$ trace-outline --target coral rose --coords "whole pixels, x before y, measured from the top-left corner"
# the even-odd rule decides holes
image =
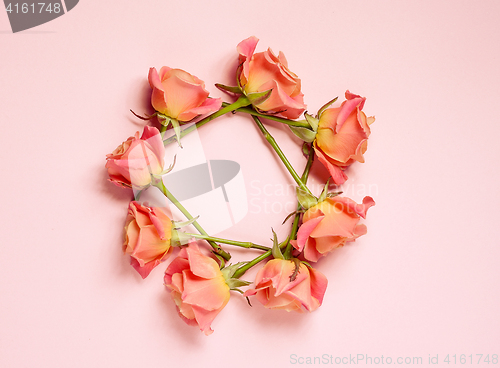
[[[273,90],[270,95],[264,102],[258,103],[253,106],[263,112],[269,114],[275,114],[290,119],[295,119],[299,117],[307,106],[303,102],[303,94],[301,91],[301,82],[297,75],[289,70],[287,60],[281,51],[277,57],[270,48],[266,52],[254,53],[258,40],[256,37],[252,36],[238,44],[237,48],[239,55],[238,83],[245,95]]]
[[[126,220],[125,233],[124,252],[130,255],[131,259],[131,264],[143,278],[147,277],[154,267],[158,266],[161,262],[167,259],[172,249],[171,244],[172,223],[169,217],[159,208],[142,205],[137,202],[133,201],[129,204],[128,215]]]
[[[161,68],[159,74],[155,68],[150,68],[148,79],[152,90],[151,102],[154,109],[160,113],[181,122],[189,121],[201,114],[207,114],[218,110],[221,106],[222,102],[220,98],[214,99],[209,97],[209,92],[205,89],[205,85],[203,81],[181,69],[172,69],[165,66]]]
[[[348,179],[343,170],[355,161],[364,162],[363,155],[367,148],[367,140],[370,134],[370,129],[369,125],[375,120],[374,117],[368,117],[361,111],[365,102],[366,98],[351,93],[348,91],[344,94],[347,100],[342,103],[340,107],[327,109],[323,111],[319,117],[319,125],[314,144],[314,149],[319,159],[328,170],[333,180],[337,184],[342,184]]]
[[[209,257],[202,254],[197,246],[196,242],[191,242],[188,247],[182,249],[179,254],[170,264],[165,272],[164,281],[166,286],[170,291],[177,308],[180,317],[189,325],[198,326],[205,335],[209,335],[214,332],[211,328],[211,323],[228,302],[230,297],[229,287],[226,283],[225,279],[216,261]]]
[[[366,234],[367,230],[365,225],[359,223],[360,217],[365,218],[367,209],[376,204],[371,197],[365,197],[362,204],[358,204],[349,198],[336,196],[338,197],[328,198],[307,210],[303,217],[303,222],[298,231],[297,235],[297,239],[293,244],[296,249],[304,252],[305,259],[314,262],[334,249],[342,246],[349,241],[353,241],[360,236]]]
[[[322,303],[323,298],[327,285],[327,279],[323,274],[316,270],[307,266],[303,263],[297,260],[273,259],[266,264],[263,268],[258,271],[255,281],[255,289],[246,290],[243,296],[249,296],[256,295],[257,300],[263,304],[265,308],[302,312],[305,310],[311,312],[317,309]]]
[[[151,174],[159,174],[163,171],[165,150],[160,133],[157,128],[146,126],[140,139],[138,131],[133,137],[130,137],[111,153],[107,155],[107,162],[105,167],[107,168],[110,180],[117,185],[122,187],[142,189],[151,183]]]

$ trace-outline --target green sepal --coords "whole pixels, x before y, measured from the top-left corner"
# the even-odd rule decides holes
[[[177,120],[165,115],[159,113],[156,115],[160,118],[158,119],[160,123],[160,124],[168,128],[168,127],[171,123],[176,136],[176,139],[180,147],[182,148],[182,146],[180,140],[180,133],[181,135],[180,125],[178,121]]]
[[[158,112],[157,111],[158,122],[159,120],[160,124],[166,127],[168,127],[170,124],[171,118],[165,115]]]
[[[327,198],[332,198],[337,196],[343,193],[344,192],[341,191],[337,192],[332,192],[327,194]]]
[[[197,221],[197,220],[199,217],[198,215],[197,217],[193,218],[190,220],[182,222],[172,221],[172,225],[174,229],[179,229],[186,226],[190,225]]]
[[[156,117],[159,113],[157,111],[151,115],[144,114],[147,116],[145,117],[141,116],[137,114],[131,109],[130,108],[130,113],[131,111],[133,115],[142,120],[150,120],[154,117]]]
[[[306,265],[306,266],[312,269],[313,267],[306,261],[302,261],[300,262]]]
[[[248,263],[249,262],[240,262],[235,264],[224,267],[221,271],[226,283],[230,287],[230,291],[231,290],[241,291],[236,288],[249,285],[253,282],[244,281],[246,280],[241,280],[237,278],[233,278],[234,275],[238,268]]]
[[[258,105],[266,101],[270,96],[272,92],[272,89],[262,92],[258,92],[250,93],[246,95],[252,105]]]
[[[302,146],[302,150],[303,154],[307,157],[311,154],[311,145],[306,142],[304,142]]]
[[[250,282],[238,279],[232,278],[228,280],[226,280],[227,285],[229,286],[230,290],[236,290],[238,287],[247,286],[253,283],[251,282]]]
[[[188,235],[181,231],[174,229],[173,229],[171,233],[171,237],[170,242],[172,246],[179,246],[188,244],[192,237],[191,235]]]
[[[240,87],[236,86],[228,86],[218,83],[216,83],[215,86],[220,90],[233,96],[238,96],[242,94],[243,93]]]
[[[143,189],[138,190],[134,189],[134,199],[135,201],[139,201],[139,199],[143,191]]]
[[[295,215],[305,212],[302,210],[298,211],[294,211],[287,215],[287,216],[283,222],[282,221],[282,225],[288,221],[293,215]]]
[[[326,183],[322,192],[319,198],[318,199],[318,203],[323,202],[326,198],[328,194],[328,190],[330,178],[329,178]]]
[[[301,262],[300,260],[296,258],[292,258],[291,260],[294,264],[295,265],[294,272],[289,276],[290,282],[296,281],[295,280],[297,276],[300,272],[300,266]]]
[[[154,178],[159,179],[161,179],[162,176],[168,173],[173,170],[174,167],[176,162],[176,155],[174,155],[173,163],[166,169],[161,172],[162,173],[156,174],[151,174]]]
[[[306,128],[290,126],[291,131],[299,138],[304,141],[308,143],[309,143],[313,142],[316,136],[316,132],[308,129]]]
[[[214,251],[212,251],[212,255],[213,253],[216,258],[217,258],[220,263],[219,268],[222,270],[225,266],[225,259]]]
[[[222,273],[225,279],[227,280],[231,279],[237,270],[239,268],[244,265],[248,263],[249,262],[238,262],[238,263],[227,266],[223,269],[222,268]]]
[[[311,115],[310,116],[307,112],[303,114],[307,122],[311,127],[314,132],[317,132],[319,125],[319,119]]]
[[[325,110],[331,105],[337,101],[338,97],[335,97],[335,98],[328,102],[320,108],[317,115],[318,119],[319,119],[321,115],[324,111]]]
[[[273,235],[273,239],[272,256],[276,259],[284,259],[284,257],[282,253],[278,242],[277,235],[272,228]]]
[[[314,196],[301,189],[299,186],[296,190],[297,198],[301,206],[306,210],[315,205],[318,204],[318,199]]]
[[[181,140],[181,131],[179,122],[175,119],[170,119],[174,130],[179,147],[183,148],[182,147]]]

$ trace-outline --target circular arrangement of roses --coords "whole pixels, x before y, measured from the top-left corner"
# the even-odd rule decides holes
[[[155,113],[141,118],[152,123],[127,139],[105,158],[110,181],[121,188],[133,189],[134,199],[129,204],[124,229],[123,252],[129,256],[131,266],[143,279],[162,267],[165,290],[169,292],[180,317],[189,325],[196,326],[207,335],[213,332],[211,324],[233,297],[245,297],[250,300],[256,300],[266,308],[300,312],[312,312],[321,306],[328,282],[326,276],[314,267],[319,260],[368,232],[362,221],[375,200],[366,196],[360,204],[340,193],[339,186],[348,180],[345,169],[356,162],[363,163],[374,117],[368,117],[363,110],[367,98],[345,91],[345,100],[336,105],[336,98],[327,103],[314,115],[307,113],[299,77],[291,71],[284,53],[275,54],[271,49],[261,52],[255,52],[259,40],[253,36],[237,44],[238,62],[233,86],[217,84],[217,88],[227,93],[232,102],[224,102],[219,98],[211,98],[203,80],[181,69],[166,67],[149,69],[148,79],[151,90],[151,103]],[[192,214],[171,194],[162,177],[171,170],[176,159],[165,157],[165,144],[181,144],[182,138],[193,130],[185,124],[194,121],[197,128],[230,112],[245,114],[255,123],[290,174],[297,187],[297,211],[289,215],[283,223],[291,228],[288,237],[280,240],[272,230],[272,241],[265,245],[244,241],[217,238],[208,234],[197,221],[196,214]],[[287,125],[304,143],[298,147],[308,159],[302,172],[297,173],[264,125],[267,118]],[[141,193],[151,187],[157,188],[185,217],[182,221],[174,221],[166,210],[141,200]],[[330,176],[321,193],[313,193],[307,186],[311,165],[316,158]],[[231,255],[226,248],[237,246],[260,252],[257,257],[231,264]],[[242,277],[251,267],[260,267],[254,281],[245,281]],[[164,134],[173,128],[174,138],[165,139]],[[196,233],[188,232],[187,227],[196,229]],[[338,191],[329,191],[332,185]]]

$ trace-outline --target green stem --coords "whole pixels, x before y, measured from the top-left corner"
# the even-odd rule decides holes
[[[252,117],[266,139],[273,148],[299,187],[307,193],[311,195],[312,194],[305,184],[302,181],[278,145],[275,140],[272,136],[267,130],[262,123],[258,117],[252,115]]]
[[[285,257],[287,256],[291,257],[292,250],[293,246],[289,240],[295,240],[297,233],[298,229],[298,225],[300,218],[300,213],[298,212],[295,216],[290,235],[288,239],[288,243],[285,252]],[[307,183],[308,178],[312,165],[314,158],[314,150],[310,147],[307,163],[301,178],[304,183]],[[297,209],[298,211],[301,209],[301,205],[299,203]]]
[[[242,276],[246,271],[255,265],[263,260],[264,260],[270,256],[272,252],[273,251],[269,250],[253,260],[249,262],[243,266],[237,269],[233,276],[233,278],[238,278]]]
[[[258,249],[266,251],[270,250],[270,248],[265,246],[260,245],[249,242],[244,242],[236,241],[220,238],[204,235],[188,233],[184,233],[184,234],[200,239],[208,240],[216,242],[221,243],[237,246],[245,248],[249,248]]]
[[[258,112],[251,107],[241,107],[234,111],[253,115],[254,116],[265,118],[269,120],[276,121],[290,126],[306,128],[311,129],[310,124],[303,120],[301,121],[290,120],[285,118],[281,118],[276,116],[263,114]],[[221,104],[224,106],[230,105],[226,103]]]
[[[302,176],[302,178],[301,176],[302,182],[307,183],[308,178],[314,159],[315,152],[311,145],[309,152],[308,160]]]
[[[250,102],[247,97],[242,95],[238,100],[231,104],[224,103],[221,109],[206,117],[195,124],[181,131],[180,136],[181,138],[202,126],[212,120],[227,113],[234,111],[241,107],[248,106]],[[175,135],[163,141],[165,146],[177,140],[176,139]]]
[[[153,183],[154,186],[161,190],[164,195],[177,207],[188,220],[193,220],[193,218],[189,212],[182,205],[168,190],[165,186],[163,182],[160,178]],[[213,241],[209,240],[209,244],[212,246],[214,253],[219,255],[226,260],[228,260],[232,257],[226,252],[217,244]],[[197,221],[193,221],[193,226],[203,235],[208,236],[205,230],[199,225]]]

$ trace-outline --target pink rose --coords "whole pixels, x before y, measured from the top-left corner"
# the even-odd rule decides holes
[[[163,171],[165,150],[161,136],[157,128],[146,126],[140,139],[138,131],[133,137],[130,137],[111,153],[107,155],[107,162],[105,167],[107,168],[110,180],[118,186],[130,188],[132,187],[140,189],[145,187],[151,183],[151,174],[159,174]]]
[[[297,119],[307,107],[303,102],[303,93],[301,93],[301,81],[295,74],[288,69],[288,64],[284,55],[281,51],[277,57],[270,48],[266,52],[254,53],[258,40],[256,37],[252,36],[238,44],[237,49],[239,53],[239,61],[240,65],[237,75],[239,85],[245,95],[272,90],[268,100],[253,106],[257,109],[268,114],[275,114],[290,119]]]
[[[311,312],[317,309],[322,303],[323,298],[327,285],[327,279],[323,274],[316,270],[307,266],[303,263],[296,260],[273,259],[266,264],[263,268],[258,271],[255,281],[255,289],[247,290],[243,296],[249,296],[256,295],[257,300],[263,304],[265,308],[302,312],[305,310]]]
[[[368,117],[361,111],[365,102],[366,98],[350,93],[348,90],[345,94],[347,100],[342,103],[340,107],[336,108],[329,108],[322,112],[319,118],[319,125],[314,144],[314,149],[319,159],[328,170],[333,180],[337,184],[342,184],[348,179],[343,170],[355,161],[364,162],[363,155],[367,148],[367,140],[370,134],[370,130],[369,125],[375,120],[374,117]]]
[[[183,122],[189,121],[201,114],[211,113],[220,109],[222,102],[220,98],[214,99],[209,97],[209,93],[205,88],[204,82],[196,77],[180,69],[172,69],[165,66],[160,69],[159,75],[155,68],[150,68],[148,79],[150,85],[153,90],[151,98],[151,102],[154,109],[160,113],[176,120]]]
[[[188,247],[182,249],[177,257],[171,262],[166,271],[164,279],[165,285],[170,291],[177,308],[180,317],[189,325],[198,326],[207,336],[214,332],[211,328],[211,323],[228,302],[230,297],[230,290],[216,261],[209,257],[202,254],[197,246],[196,242],[191,242]]]
[[[338,197],[328,198],[324,201],[308,209],[303,216],[303,222],[298,231],[296,241],[292,243],[297,250],[304,251],[304,257],[309,261],[316,262],[320,258],[336,248],[341,247],[348,241],[353,241],[360,236],[366,234],[367,230],[365,225],[358,224],[360,217],[365,218],[367,209],[376,204],[371,197],[365,197],[362,204],[358,204],[349,198],[336,196]]]
[[[172,224],[170,218],[159,208],[142,205],[137,202],[133,201],[129,204],[128,215],[126,220],[125,231],[124,252],[130,255],[131,259],[131,264],[142,277],[146,278],[152,270],[162,262],[167,259],[172,250],[171,241]]]

